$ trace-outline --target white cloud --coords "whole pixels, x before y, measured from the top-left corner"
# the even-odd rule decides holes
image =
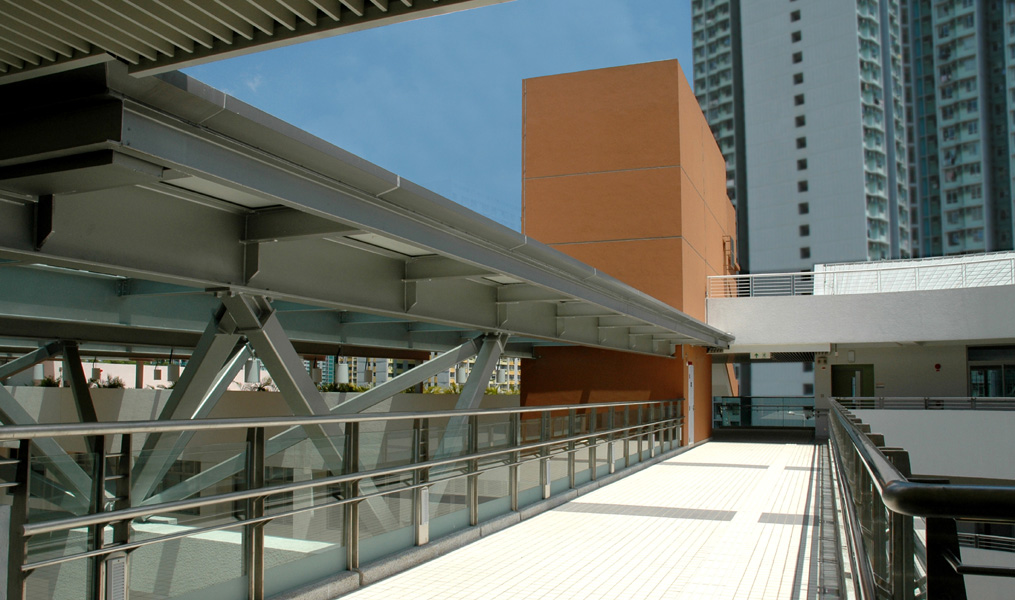
[[[256,93],[263,82],[263,77],[259,74],[250,79],[248,79],[245,83],[251,91]]]

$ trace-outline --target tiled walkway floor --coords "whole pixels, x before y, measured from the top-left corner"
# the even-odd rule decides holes
[[[808,445],[710,442],[432,561],[343,597],[347,599],[482,599],[486,600],[579,599],[751,599],[808,599],[817,597],[816,538],[817,447]]]

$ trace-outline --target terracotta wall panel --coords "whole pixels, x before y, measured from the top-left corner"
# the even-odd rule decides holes
[[[678,309],[683,308],[683,242],[678,238],[608,242],[553,245],[553,247],[614,277]]]
[[[681,211],[682,173],[679,168],[660,168],[647,170],[617,171],[525,180],[525,208],[526,234],[548,244],[582,241],[600,241],[671,236],[681,230]]]
[[[680,145],[673,143],[680,138],[678,104],[681,86],[688,86],[675,60],[528,79],[523,84],[523,177],[528,178],[591,172],[680,165]]]

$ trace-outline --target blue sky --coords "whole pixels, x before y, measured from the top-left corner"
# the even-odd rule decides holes
[[[691,78],[691,41],[689,0],[516,0],[502,4],[392,25],[217,62],[185,70],[188,74],[385,168],[513,228],[520,229],[522,79],[539,76],[676,58]]]

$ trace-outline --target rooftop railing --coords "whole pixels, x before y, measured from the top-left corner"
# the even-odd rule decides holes
[[[962,258],[874,263],[869,267],[826,265],[812,272],[717,276],[709,276],[708,298],[736,298],[766,296],[823,295],[841,295],[955,289],[1009,285],[1015,285],[1015,253],[1008,252],[997,256],[970,260]]]
[[[741,428],[815,428],[815,406],[813,397],[738,396],[740,397],[724,397],[713,399],[713,427],[718,428],[726,427]]]
[[[866,410],[870,409],[887,410],[973,410],[996,411],[1015,411],[1015,398],[1007,397],[882,397],[853,398],[833,398],[845,408],[851,410]]]
[[[251,418],[10,426],[0,428],[0,522],[6,522],[0,533],[7,536],[6,599],[97,600],[108,597],[165,599],[191,597],[258,600],[350,571],[383,557],[492,520],[679,447],[682,400],[480,410],[365,414],[312,417]],[[136,494],[135,462],[158,460],[143,449],[146,435],[176,436],[186,432],[196,436],[177,461],[169,456],[153,494]],[[279,446],[278,440],[298,438],[300,443]]]
[[[956,521],[1015,523],[1015,486],[955,485],[943,480],[911,480],[908,454],[901,449],[886,447],[883,436],[874,434],[839,403],[833,401],[830,413],[830,437],[844,520],[844,526],[858,597],[865,599],[913,600],[927,598],[966,598],[964,575],[1015,577],[1015,569],[994,566],[964,564],[961,559]],[[914,527],[914,517],[923,518],[927,527],[921,537]]]

